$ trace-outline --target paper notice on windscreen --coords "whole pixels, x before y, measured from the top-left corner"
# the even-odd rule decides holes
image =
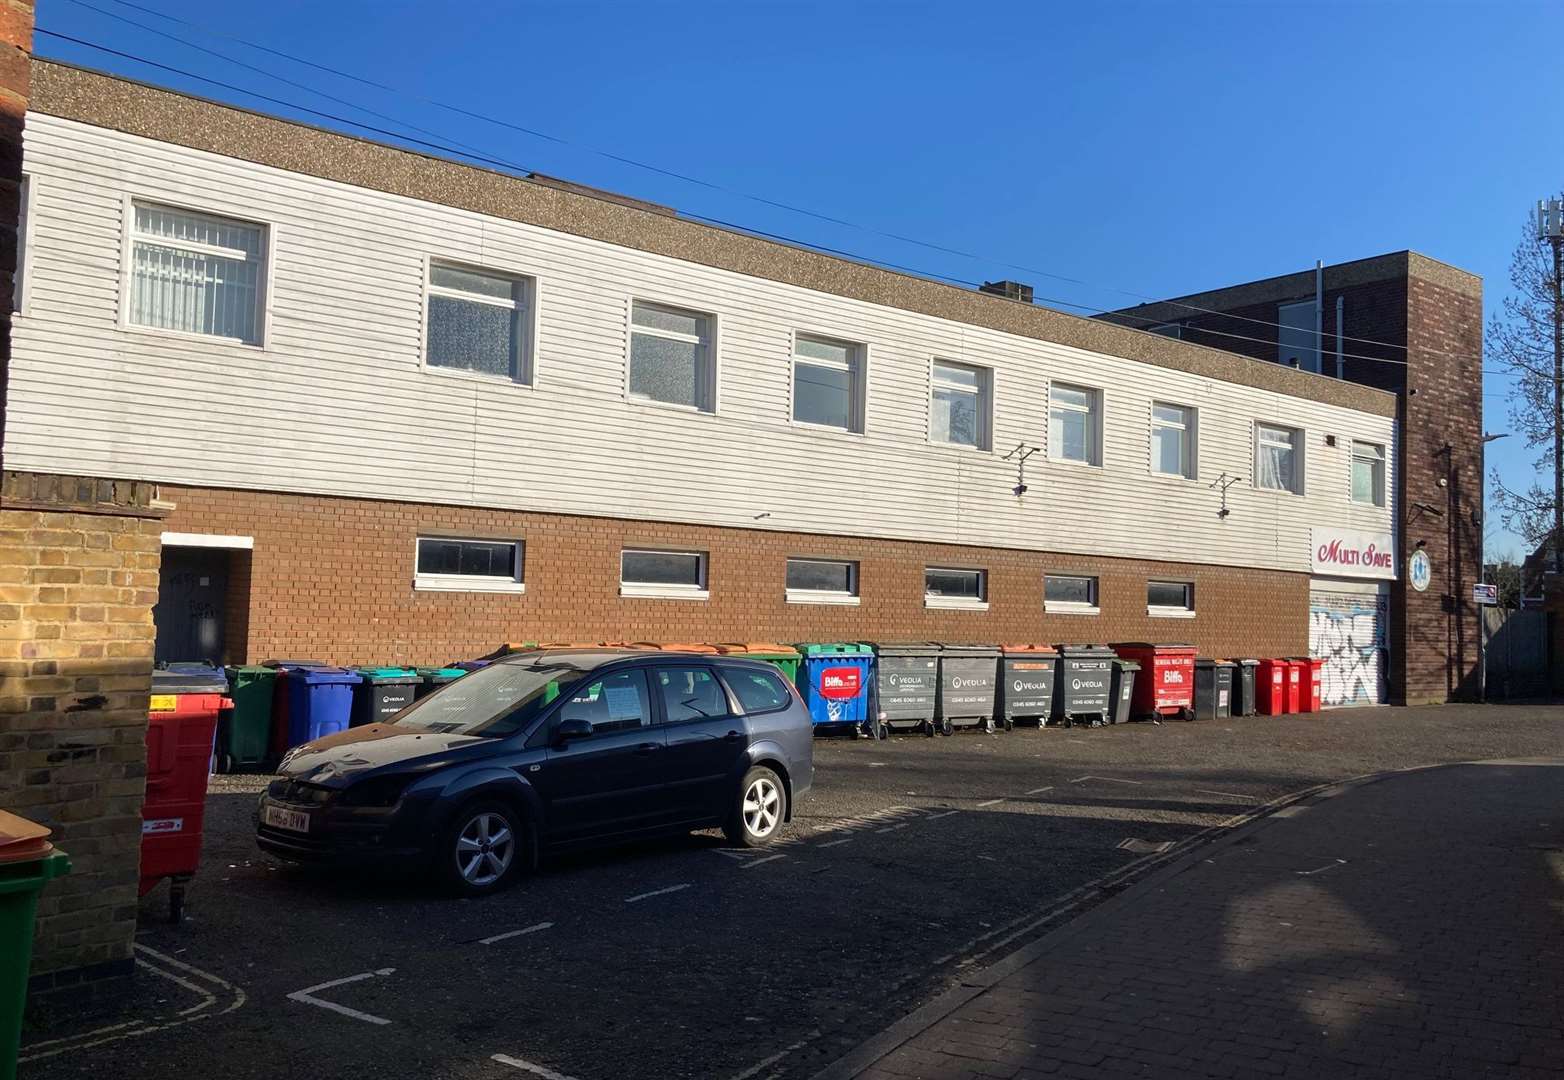
[[[633,686],[604,686],[604,693],[606,697],[610,718],[615,720],[628,719],[640,719],[642,711],[639,695]]]

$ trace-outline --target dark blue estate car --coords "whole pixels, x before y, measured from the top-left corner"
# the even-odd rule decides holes
[[[267,852],[292,861],[393,863],[430,868],[459,892],[478,894],[497,889],[547,850],[718,826],[734,844],[761,846],[774,841],[812,780],[812,729],[809,715],[791,684],[770,664],[720,656],[602,650],[519,653],[471,673],[409,706],[390,722],[349,729],[291,750],[259,804],[257,842]]]

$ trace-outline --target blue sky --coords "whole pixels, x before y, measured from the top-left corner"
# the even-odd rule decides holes
[[[1017,277],[1051,298],[1100,309],[1186,292],[1409,247],[1484,276],[1490,313],[1507,290],[1507,260],[1536,198],[1564,187],[1564,65],[1546,60],[1561,27],[1555,3],[1502,0],[1460,3],[1408,0],[1303,3],[1132,1],[1018,4],[644,0],[471,4],[402,0],[267,1],[151,0],[39,0],[39,26],[224,82],[385,128],[416,125],[508,163],[660,201],[680,209],[958,280]],[[281,114],[291,109],[40,34],[37,52]],[[393,124],[91,10],[111,11],[393,118]],[[347,81],[147,13],[148,9],[400,88],[393,94]],[[1490,458],[1513,484],[1527,481],[1533,455],[1511,438],[1490,447]],[[1486,428],[1506,431],[1505,379],[1486,377]],[[558,143],[453,113],[418,99],[435,99],[567,140]],[[720,191],[614,161],[589,147],[702,179]],[[806,207],[864,229],[792,213],[730,192]],[[1519,553],[1516,538],[1490,527],[1490,554]],[[893,239],[886,232],[981,256],[975,259]]]

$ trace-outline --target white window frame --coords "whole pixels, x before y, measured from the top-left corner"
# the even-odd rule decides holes
[[[448,536],[432,534],[424,534],[416,537],[413,555],[414,571],[413,587],[417,591],[469,592],[523,594],[525,590],[525,541],[518,538],[494,538],[470,536]],[[420,547],[425,540],[445,543],[462,542],[511,545],[516,552],[514,574],[507,576],[494,575],[426,574],[418,572]]]
[[[1316,338],[1314,331],[1317,317],[1315,313],[1316,304],[1314,299],[1289,303],[1279,304],[1277,310],[1278,337],[1277,342],[1278,349],[1277,360],[1280,365],[1291,367],[1283,355],[1284,346],[1283,339],[1284,332],[1292,331],[1306,335],[1312,342],[1306,349],[1300,350],[1304,355],[1300,356],[1299,370],[1320,373],[1322,361],[1320,350],[1321,341]],[[1306,327],[1297,327],[1288,323],[1286,313],[1306,308],[1309,313],[1309,320]],[[1312,366],[1308,360],[1312,354]]]
[[[791,425],[811,431],[864,436],[866,431],[868,388],[868,344],[822,333],[794,330],[791,336],[789,418]],[[797,419],[797,375],[800,362],[817,367],[848,371],[849,377],[849,426],[845,428]],[[850,351],[850,359],[844,364],[818,358],[799,356],[798,345],[800,338],[825,344],[844,347]]]
[[[626,401],[636,405],[674,410],[692,415],[714,416],[720,412],[719,343],[720,320],[717,313],[688,305],[682,302],[666,300],[645,295],[630,296],[626,305],[626,329],[623,392]],[[698,404],[690,406],[632,393],[630,388],[633,359],[633,340],[636,333],[702,346],[702,339],[698,336],[642,326],[634,321],[636,305],[643,305],[705,320],[707,330],[704,346],[704,357],[698,358],[697,364],[704,362],[706,373],[705,384],[702,389],[709,408]]]
[[[1153,400],[1149,412],[1151,437],[1148,443],[1149,468],[1153,475],[1178,480],[1199,480],[1199,449],[1198,444],[1199,422],[1199,411],[1197,407],[1164,400]],[[1183,431],[1183,459],[1180,472],[1170,473],[1159,468],[1157,456],[1154,451],[1155,435],[1160,427]],[[1158,418],[1156,411],[1158,407],[1179,410],[1185,415],[1184,422],[1178,423]]]
[[[1196,614],[1196,592],[1194,582],[1171,579],[1149,579],[1147,583],[1147,616],[1162,618],[1194,618]],[[1157,605],[1150,604],[1150,590],[1153,585],[1168,585],[1179,586],[1185,589],[1187,601],[1185,606]]]
[[[705,601],[709,599],[709,557],[706,551],[649,547],[622,547],[621,559],[619,596],[629,598],[676,599]],[[645,554],[694,556],[698,558],[698,585],[627,582],[624,578],[624,557],[628,554]]]
[[[268,345],[272,311],[272,266],[279,238],[277,226],[271,221],[186,204],[151,195],[126,194],[122,200],[122,220],[120,294],[117,322],[119,330],[265,351]],[[224,220],[259,229],[261,238],[256,295],[256,339],[252,341],[229,337],[139,324],[130,319],[134,296],[134,251],[139,235],[134,224],[137,206],[154,207],[189,215]],[[187,250],[227,257],[249,258],[247,253],[195,243],[175,245],[149,238],[148,242],[155,246],[168,247],[182,246]]]
[[[1348,485],[1349,501],[1357,505],[1383,508],[1387,502],[1387,491],[1388,459],[1385,445],[1365,440],[1353,439],[1350,444]],[[1355,492],[1354,473],[1358,460],[1373,461],[1376,465],[1373,476],[1374,482],[1372,495],[1370,500],[1357,499]],[[1359,455],[1359,447],[1370,448],[1373,453],[1368,455]]]
[[[943,357],[932,357],[929,364],[929,382],[926,400],[928,411],[927,437],[930,444],[971,452],[992,453],[993,417],[995,393],[995,374],[992,368]],[[976,445],[935,438],[933,425],[934,397],[936,387],[968,394],[975,393],[970,388],[940,380],[938,373],[940,366],[958,368],[977,373],[979,386],[975,392],[978,399],[978,428]]]
[[[538,339],[540,287],[537,276],[515,269],[474,263],[455,258],[429,255],[423,261],[422,328],[420,366],[425,371],[436,375],[479,379],[489,383],[533,388],[536,384],[536,343]],[[432,273],[437,266],[511,280],[523,285],[525,311],[521,324],[521,337],[512,375],[503,376],[467,369],[430,364],[429,356],[430,295],[437,295],[469,302],[516,310],[518,303],[432,283]]]
[[[855,560],[825,557],[797,556],[787,558],[784,571],[785,601],[791,604],[821,604],[845,606],[858,606],[860,602],[860,563]],[[849,570],[849,590],[845,592],[830,590],[797,589],[786,586],[786,569],[794,562],[823,563],[848,566]]]
[[[1065,614],[1094,616],[1100,614],[1100,578],[1096,575],[1077,573],[1045,573],[1044,590],[1044,611],[1049,614]],[[1047,582],[1049,578],[1067,578],[1090,581],[1090,602],[1051,600],[1047,598]]]
[[[1146,332],[1174,339],[1181,339],[1183,327],[1182,322],[1169,322],[1155,325],[1146,328]]]
[[[19,218],[17,232],[16,267],[13,276],[13,315],[25,314],[26,307],[27,285],[30,278],[28,271],[28,258],[32,248],[32,234],[34,215],[32,203],[36,186],[35,178],[30,174],[24,173],[21,178],[19,193]]]
[[[1252,487],[1256,490],[1301,496],[1305,493],[1306,447],[1307,439],[1305,429],[1286,424],[1260,420],[1255,420],[1252,429],[1253,446],[1251,463],[1253,471]],[[1261,484],[1260,453],[1262,445],[1279,446],[1283,444],[1262,437],[1262,428],[1274,428],[1291,432],[1293,436],[1291,447],[1293,451],[1293,474],[1290,486],[1279,488]]]
[[[1048,459],[1056,463],[1093,468],[1102,468],[1104,459],[1105,395],[1101,389],[1079,384],[1060,381],[1050,381],[1048,388]],[[1052,429],[1055,408],[1086,415],[1089,424],[1088,439],[1088,459],[1084,461],[1078,459],[1058,456],[1053,453]],[[1052,398],[1055,388],[1083,392],[1090,396],[1090,405],[1084,408],[1073,403],[1057,402]]]
[[[931,565],[925,567],[925,584],[924,603],[926,608],[935,609],[978,611],[987,611],[989,607],[989,573],[987,569],[970,567],[956,567]],[[928,593],[927,576],[931,571],[938,571],[979,575],[979,596],[975,598],[942,596]]]

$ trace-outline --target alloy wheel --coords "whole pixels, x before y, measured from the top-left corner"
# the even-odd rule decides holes
[[[461,878],[470,885],[480,887],[492,885],[500,879],[510,867],[515,853],[515,836],[508,821],[498,813],[486,811],[474,815],[466,824],[459,834],[455,850],[456,865]]]
[[[764,775],[755,779],[745,793],[742,810],[745,827],[751,835],[757,838],[764,838],[776,829],[780,818],[781,793],[776,782]]]

